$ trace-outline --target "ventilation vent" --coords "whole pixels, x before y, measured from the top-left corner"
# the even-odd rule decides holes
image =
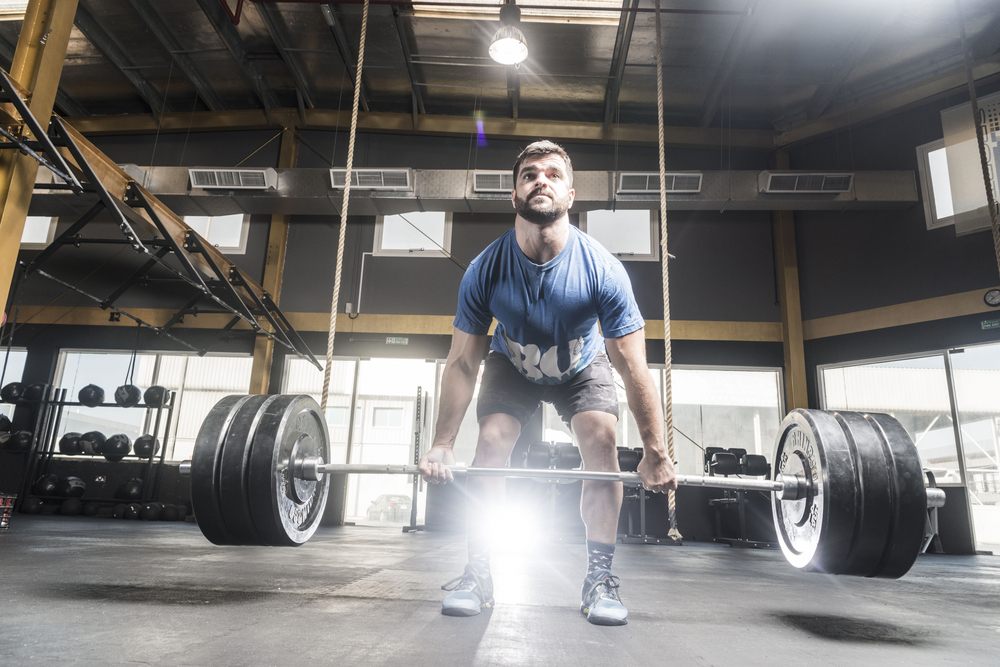
[[[408,169],[352,169],[351,176],[351,185],[356,188],[372,190],[413,190],[413,184],[412,171]],[[332,186],[336,189],[344,189],[346,169],[330,169]]]
[[[830,194],[845,193],[850,192],[853,182],[853,173],[811,173],[777,172],[764,171],[760,174],[758,180],[760,192],[767,193]]]
[[[514,189],[513,178],[513,174],[508,171],[478,171],[474,173],[474,192],[499,193],[509,193]]]
[[[619,183],[617,193],[622,194],[658,194],[660,190],[659,176],[658,172],[620,172],[619,177]],[[679,193],[700,193],[703,174],[695,172],[685,172],[681,173],[665,173],[666,192]]]
[[[261,169],[188,169],[192,188],[209,189],[274,189],[277,184],[277,173],[273,168]]]

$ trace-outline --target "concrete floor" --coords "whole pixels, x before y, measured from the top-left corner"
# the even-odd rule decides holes
[[[744,665],[806,664],[813,665],[1000,665],[1000,557],[922,556],[908,575],[897,581],[838,578],[797,572],[775,551],[738,550],[719,545],[689,544],[681,548],[619,544],[615,564],[631,619],[625,627],[591,627],[579,612],[579,590],[584,569],[582,545],[550,543],[506,549],[494,555],[497,608],[473,618],[449,618],[439,614],[440,585],[459,573],[464,563],[463,538],[435,533],[402,534],[395,528],[355,527],[327,529],[298,549],[220,548],[207,543],[194,524],[15,515],[10,531],[0,537],[0,664],[81,665],[434,665]]]

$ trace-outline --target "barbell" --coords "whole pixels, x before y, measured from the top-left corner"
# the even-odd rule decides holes
[[[835,574],[891,578],[903,577],[915,561],[923,542],[926,510],[944,505],[945,495],[941,489],[927,488],[915,445],[898,421],[886,414],[795,409],[780,424],[774,452],[774,480],[677,475],[678,485],[769,492],[772,496],[772,514],[781,550],[788,561],[798,569]],[[330,474],[420,474],[416,465],[330,464],[328,428],[319,405],[307,395],[235,396],[224,397],[212,408],[199,431],[191,461],[181,463],[181,472],[191,477],[192,506],[202,533],[216,545],[298,546],[307,541],[317,529],[330,491]],[[452,467],[452,475],[536,478],[544,481],[601,480],[637,485],[642,483],[637,473],[509,468]]]

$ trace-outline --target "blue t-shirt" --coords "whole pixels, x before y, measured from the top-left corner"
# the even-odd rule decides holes
[[[470,335],[485,335],[494,317],[498,322],[490,348],[506,355],[525,377],[538,384],[560,384],[588,366],[604,347],[604,341],[598,329],[598,321],[605,337],[617,338],[641,329],[644,323],[633,295],[629,278],[620,261],[590,237],[571,226],[567,244],[555,258],[543,265],[533,264],[519,248],[513,228],[487,247],[469,266],[460,286],[458,309],[453,326]]]

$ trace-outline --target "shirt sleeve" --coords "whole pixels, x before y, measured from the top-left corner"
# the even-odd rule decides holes
[[[616,260],[608,266],[599,292],[598,315],[601,325],[602,334],[606,338],[617,338],[642,329],[645,324],[634,297],[629,276],[620,261]]]
[[[489,308],[487,296],[480,278],[479,263],[473,262],[465,273],[460,285],[457,312],[453,324],[455,328],[471,335],[486,335],[492,322],[493,318]]]

